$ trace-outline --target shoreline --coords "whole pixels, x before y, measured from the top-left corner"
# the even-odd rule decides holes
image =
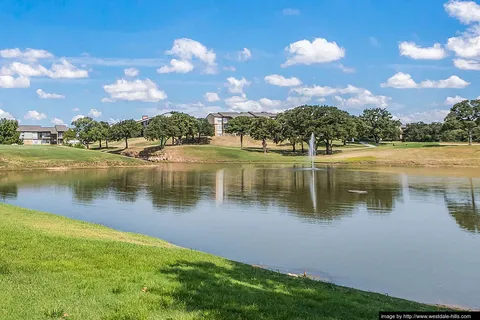
[[[186,312],[206,303],[211,308],[227,316],[232,311],[228,308],[223,310],[225,302],[243,303],[238,296],[246,288],[261,286],[253,291],[243,292],[243,295],[252,295],[253,301],[248,300],[245,305],[260,303],[264,295],[269,295],[269,309],[259,310],[257,315],[263,319],[288,318],[293,315],[304,314],[304,319],[314,319],[319,312],[329,312],[329,317],[351,314],[365,314],[363,318],[376,318],[379,311],[419,310],[444,311],[448,309],[463,310],[473,310],[463,307],[421,303],[378,293],[341,286],[332,283],[301,276],[276,272],[260,266],[249,265],[195,250],[176,246],[159,239],[139,234],[119,231],[101,225],[68,218],[57,215],[0,203],[0,231],[0,240],[8,240],[13,236],[23,248],[17,255],[6,247],[0,247],[1,256],[0,263],[0,277],[23,273],[22,269],[17,269],[16,265],[28,264],[37,267],[23,276],[33,277],[26,285],[44,290],[35,283],[43,280],[36,277],[53,268],[53,285],[65,295],[73,297],[77,296],[76,290],[69,290],[69,278],[78,281],[84,277],[85,272],[90,275],[82,281],[89,281],[93,287],[101,281],[100,290],[80,297],[79,304],[90,303],[90,299],[100,299],[106,295],[116,295],[115,291],[109,292],[101,289],[106,283],[119,281],[111,278],[118,274],[119,278],[129,277],[128,268],[145,269],[145,273],[132,278],[134,282],[131,286],[138,289],[131,293],[131,299],[137,299],[141,287],[144,294],[159,287],[151,282],[161,282],[164,287],[169,281],[177,287],[176,277],[167,277],[162,281],[162,274],[169,275],[171,270],[175,276],[184,272],[199,272],[205,268],[205,273],[200,274],[194,273],[183,280],[189,283],[182,297],[174,295],[168,289],[159,296],[171,296],[179,301],[169,306],[173,309],[178,308],[178,303],[194,304],[181,312]],[[208,283],[217,281],[220,276],[227,277],[212,287],[212,295],[226,285],[225,280],[234,284],[239,281],[245,284],[239,287],[235,285],[214,298],[219,303],[212,306],[211,297],[205,292],[203,282],[206,278],[214,277]],[[16,297],[33,293],[29,290],[25,290],[22,285],[15,286],[15,282],[0,282],[1,293],[9,295],[13,289]],[[165,271],[151,279],[150,266],[152,262],[156,269],[163,264],[169,261]],[[131,263],[104,264],[103,260],[112,254],[116,255],[119,262],[127,258]],[[66,299],[62,307],[67,313],[72,314],[76,300]],[[22,303],[18,303],[18,311],[14,306],[9,315],[14,316],[24,312]],[[42,255],[31,260],[30,255],[25,255],[29,250],[36,251],[41,250]],[[274,288],[279,285],[290,294],[278,296],[278,292]],[[90,272],[87,266],[94,264],[100,269],[105,269],[107,273],[97,270]],[[237,309],[234,314],[242,314],[249,319],[246,309]],[[178,269],[176,266],[191,265],[194,269]],[[63,251],[70,247],[67,255],[54,253]],[[32,311],[36,309],[35,305],[24,308]],[[76,263],[72,264],[68,262],[71,258]],[[44,293],[48,299],[52,294]],[[197,296],[196,291],[205,293]],[[272,288],[272,282],[279,283]],[[36,241],[30,243],[31,236]],[[123,289],[125,293],[129,293],[129,289]],[[311,295],[319,295],[314,300]],[[100,307],[108,308],[108,303]],[[276,302],[272,297],[282,300]],[[98,273],[99,279],[93,276]]]

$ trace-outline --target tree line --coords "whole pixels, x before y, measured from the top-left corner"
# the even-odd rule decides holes
[[[267,153],[267,142],[288,143],[292,146],[292,151],[296,153],[296,146],[300,144],[303,152],[304,144],[308,142],[312,133],[315,135],[315,148],[324,147],[326,154],[332,154],[334,141],[341,141],[345,144],[350,141],[371,141],[378,144],[382,141],[396,141],[400,140],[425,142],[446,141],[480,141],[480,100],[465,100],[454,105],[443,122],[426,123],[420,122],[407,124],[402,131],[400,120],[396,120],[386,108],[376,108],[366,109],[358,116],[352,115],[345,111],[333,106],[319,106],[303,105],[278,114],[276,118],[260,117],[253,118],[241,116],[228,120],[225,131],[240,137],[241,148],[243,148],[243,137],[247,135],[262,142],[263,151]],[[131,119],[112,124],[86,117],[72,122],[73,127],[64,133],[64,141],[78,140],[81,146],[89,147],[92,143],[99,142],[101,148],[103,142],[108,149],[108,141],[125,141],[125,148],[128,148],[128,139],[142,136],[151,141],[159,141],[160,148],[164,147],[170,138],[172,144],[193,143],[200,143],[202,137],[214,136],[214,127],[205,118],[196,118],[182,112],[172,112],[170,116],[160,115],[150,119],[148,126],[144,127],[136,120]],[[0,144],[11,144],[20,143],[17,120],[0,119]]]
[[[88,148],[92,143],[99,142],[100,149],[102,146],[102,142],[105,142],[105,147],[108,148],[108,141],[125,141],[125,148],[128,148],[128,139],[144,136],[148,140],[159,140],[162,148],[168,139],[172,138],[172,144],[180,144],[187,139],[189,143],[198,142],[200,141],[201,136],[213,136],[213,128],[206,119],[198,119],[184,113],[176,112],[172,112],[170,116],[157,116],[149,120],[149,124],[146,128],[139,122],[133,119],[125,120],[115,123],[111,125],[105,121],[98,122],[89,117],[84,117],[72,122],[73,128],[68,130],[64,135],[64,142],[78,140],[80,144]]]
[[[427,142],[450,141],[480,142],[480,100],[465,100],[454,105],[446,117],[443,123],[435,122],[427,124],[422,122],[410,123],[402,128],[400,120],[395,120],[391,113],[384,108],[365,109],[359,116],[352,115],[347,112],[331,106],[302,106],[280,113],[275,119],[261,118],[237,117],[229,121],[226,131],[240,136],[240,144],[243,149],[243,136],[248,135],[257,140],[261,140],[264,152],[267,152],[267,141],[272,139],[274,143],[287,142],[292,146],[292,151],[296,152],[296,145],[301,144],[302,152],[312,133],[315,135],[316,149],[322,144],[325,148],[325,154],[333,154],[333,141],[342,141],[344,145],[349,141],[371,141],[377,144],[383,141],[408,141]]]

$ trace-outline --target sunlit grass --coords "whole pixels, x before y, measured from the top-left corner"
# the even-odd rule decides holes
[[[29,319],[255,319],[377,319],[379,310],[436,310],[436,307],[333,285],[308,279],[296,278],[238,263],[207,254],[170,245],[164,241],[135,234],[119,232],[100,226],[0,203],[0,320]]]
[[[0,168],[16,168],[20,169],[29,168],[36,168],[49,167],[53,168],[62,167],[79,167],[90,166],[94,167],[103,166],[141,165],[145,163],[139,160],[118,155],[106,153],[102,153],[97,151],[60,146],[36,146],[26,145],[12,146],[0,145]]]

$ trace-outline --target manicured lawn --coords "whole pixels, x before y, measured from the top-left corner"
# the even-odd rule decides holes
[[[99,152],[91,150],[82,149],[60,146],[30,146],[26,145],[12,146],[0,145],[0,168],[14,169],[50,167],[72,167],[121,166],[142,165],[146,162],[135,159],[113,154]]]
[[[378,310],[438,310],[436,306],[430,306],[377,294],[341,287],[304,278],[295,278],[195,251],[172,246],[164,241],[144,236],[120,232],[96,225],[77,221],[41,212],[0,204],[0,320],[37,319],[216,319],[378,319]]]

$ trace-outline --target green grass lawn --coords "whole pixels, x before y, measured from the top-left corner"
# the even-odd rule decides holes
[[[311,280],[306,278],[295,278],[196,251],[176,247],[164,241],[144,236],[116,231],[97,225],[77,221],[54,215],[0,204],[0,320],[33,319],[121,319],[125,320],[150,319],[276,319],[377,319],[379,310],[438,310],[437,306],[431,306]]]
[[[0,145],[0,168],[13,169],[52,167],[71,167],[122,166],[141,165],[146,163],[139,160],[118,155],[83,149],[74,148],[62,146],[34,146],[24,145],[14,146]]]

